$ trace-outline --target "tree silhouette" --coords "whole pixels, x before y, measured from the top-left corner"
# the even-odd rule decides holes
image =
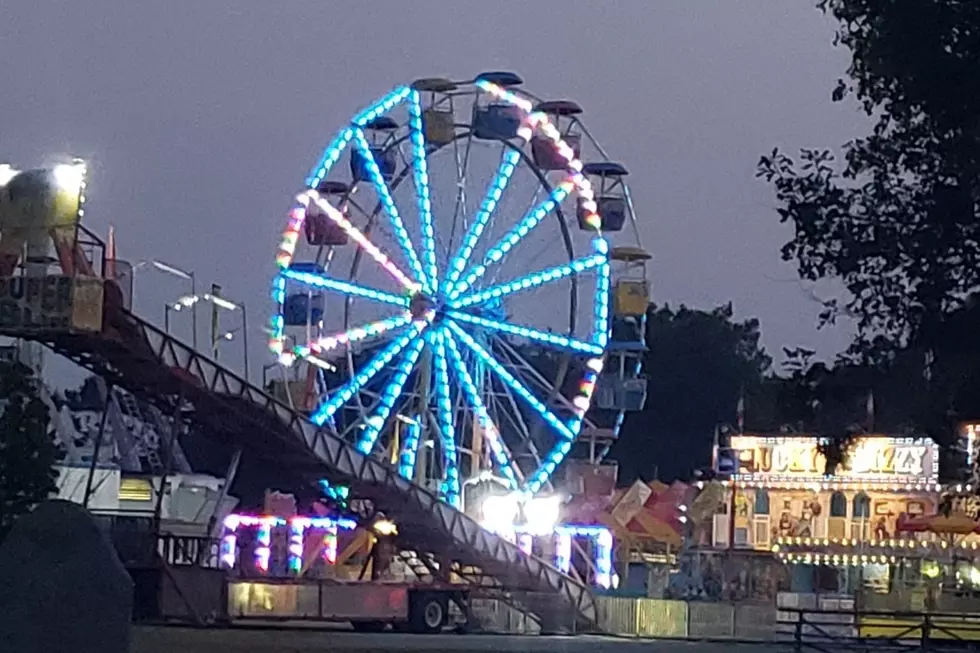
[[[796,261],[802,279],[836,278],[843,282],[850,297],[843,302],[829,301],[821,318],[830,322],[842,311],[858,317],[859,348],[884,335],[894,345],[937,342],[944,318],[964,305],[963,300],[980,285],[980,81],[980,3],[949,0],[902,2],[891,0],[823,0],[817,4],[840,22],[836,42],[852,52],[846,80],[839,80],[831,99],[855,98],[875,123],[871,134],[845,144],[840,158],[827,149],[803,149],[796,161],[776,149],[761,158],[757,173],[775,187],[781,221],[794,226],[794,237],[783,247],[783,258]]]
[[[648,398],[644,410],[628,415],[620,439],[610,454],[620,465],[620,483],[627,483],[638,476],[650,480],[655,474],[662,479],[689,478],[695,467],[708,465],[714,428],[721,423],[734,423],[740,396],[744,395],[747,411],[759,415],[765,392],[765,377],[772,361],[759,343],[760,333],[758,320],[734,321],[731,303],[708,311],[693,309],[683,306],[677,308],[651,306],[647,318],[647,344],[649,349],[644,362],[644,371],[648,378]]]
[[[50,420],[48,408],[39,396],[38,383],[30,368],[19,362],[0,362],[0,457],[0,540],[4,537],[16,519],[55,492],[57,475],[54,465],[63,457],[49,428]]]

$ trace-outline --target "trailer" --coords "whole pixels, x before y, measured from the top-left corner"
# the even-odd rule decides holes
[[[389,624],[393,629],[419,633],[438,633],[462,616],[463,626],[469,617],[469,591],[459,587],[404,583],[360,582],[329,585],[322,585],[320,593],[321,617],[325,620],[350,622],[356,631],[373,632],[384,630]]]
[[[263,621],[315,621],[348,623],[359,632],[380,632],[390,627],[396,631],[419,633],[438,633],[449,627],[466,630],[470,617],[470,590],[460,585],[378,581],[360,582],[316,581],[312,582],[271,582],[267,580],[237,580],[229,582],[228,605],[230,622]]]

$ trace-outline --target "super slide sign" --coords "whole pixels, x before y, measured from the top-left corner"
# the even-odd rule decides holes
[[[15,276],[11,277],[0,277],[0,329],[11,331],[99,331],[102,327],[103,288],[102,279],[91,277],[47,276],[31,277]]]

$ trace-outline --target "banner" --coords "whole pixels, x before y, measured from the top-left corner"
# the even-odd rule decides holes
[[[626,493],[621,497],[620,501],[616,504],[611,513],[612,517],[620,526],[625,527],[642,509],[654,492],[651,488],[640,480],[636,480]]]
[[[60,276],[28,277],[0,277],[0,329],[12,332],[21,331],[98,331],[102,328],[103,294],[102,280],[97,278]]]
[[[847,452],[844,462],[837,469],[835,475],[838,479],[889,481],[908,483],[936,483],[938,478],[938,447],[928,438],[902,438],[869,435],[857,437]],[[823,478],[827,462],[819,449],[819,439],[810,437],[783,437],[775,438],[745,435],[731,437],[731,456],[735,464],[734,472],[745,478],[763,479],[770,478],[809,480]]]

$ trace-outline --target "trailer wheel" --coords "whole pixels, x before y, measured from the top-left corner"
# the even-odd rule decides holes
[[[447,614],[447,600],[445,596],[433,593],[424,593],[416,596],[412,606],[412,628],[415,632],[424,633],[437,633],[441,632],[446,622]]]

